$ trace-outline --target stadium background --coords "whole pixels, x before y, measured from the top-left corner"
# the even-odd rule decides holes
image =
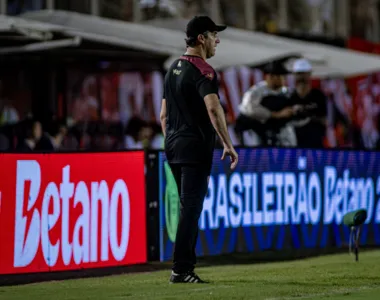
[[[162,54],[108,47],[94,43],[83,49],[58,52],[40,51],[23,53],[20,49],[2,53],[0,57],[2,83],[8,104],[16,109],[20,120],[31,114],[42,119],[54,115],[72,125],[64,147],[72,154],[0,154],[0,164],[3,170],[0,176],[0,235],[1,242],[0,275],[97,268],[144,263],[153,260],[170,261],[173,231],[178,203],[168,203],[165,194],[170,173],[165,173],[165,159],[162,152],[152,150],[129,152],[130,148],[122,146],[124,138],[124,127],[133,116],[158,124],[164,71]],[[207,13],[233,27],[306,41],[313,42],[380,55],[379,15],[379,1],[335,1],[309,1],[295,0],[297,4],[291,6],[291,1],[234,1],[234,7],[227,1],[83,1],[32,1],[1,0],[3,32],[1,38],[12,46],[6,30],[8,23],[20,24],[20,18],[26,22],[34,19],[53,26],[45,9],[66,10],[58,21],[94,14],[102,17],[143,24],[163,19],[188,18],[197,13]],[[379,161],[378,149],[379,143],[380,67],[376,72],[354,76],[329,76],[314,78],[313,85],[322,89],[329,99],[329,125],[325,144],[327,149],[265,149],[239,148],[240,164],[236,174],[256,174],[260,178],[267,172],[292,173],[299,174],[299,157],[306,156],[307,174],[315,172],[323,182],[325,166],[334,166],[339,177],[347,167],[356,181],[370,181],[374,185],[353,196],[352,208],[366,208],[372,212],[363,228],[360,242],[364,246],[378,246],[380,242]],[[129,194],[130,215],[147,215],[142,218],[129,218],[128,245],[121,260],[117,255],[101,261],[90,261],[86,254],[93,242],[100,254],[103,234],[99,228],[97,243],[74,229],[81,224],[83,229],[91,227],[89,219],[87,225],[79,222],[80,216],[85,216],[98,199],[80,199],[71,202],[73,212],[63,210],[63,202],[44,197],[45,190],[51,181],[58,187],[64,178],[60,170],[70,165],[75,187],[91,189],[91,183],[105,181],[110,188],[119,179],[126,183]],[[199,255],[215,255],[233,252],[312,248],[317,250],[348,247],[349,230],[342,226],[338,216],[326,225],[320,217],[316,224],[259,224],[229,228],[222,222],[214,229],[206,228],[201,234],[197,249]],[[242,95],[249,87],[263,78],[262,65],[250,66],[231,66],[219,71],[222,103],[227,107],[228,124],[233,124]],[[36,161],[41,167],[42,184],[36,203],[16,209],[16,199],[21,190],[18,179],[23,173],[17,169],[17,162]],[[24,234],[28,232],[32,216],[40,216],[41,239],[33,255],[21,266],[14,263],[21,257],[27,257],[27,241],[17,242],[16,230],[3,230],[16,227],[17,215],[25,217]],[[71,215],[68,243],[76,244],[82,252],[73,255],[65,262],[61,231],[63,219]],[[323,183],[320,197],[314,200],[321,203],[323,213],[344,214],[349,208],[347,200],[327,205]],[[225,174],[228,183],[232,176],[226,164],[219,161],[220,152],[216,151],[213,173],[216,179]],[[119,214],[115,222],[114,242],[106,241],[108,249],[113,242],[120,248],[123,219]],[[13,143],[17,142],[17,123],[6,127]],[[43,224],[43,214],[51,216],[57,214],[58,218]],[[228,191],[225,201],[230,205],[236,201]],[[224,208],[214,205],[214,214],[224,213]],[[254,4],[255,10],[246,12],[245,6]],[[71,139],[78,131],[82,133],[79,140]],[[61,241],[58,253],[50,252]],[[292,88],[293,81],[290,75],[286,83]],[[23,251],[15,253],[16,245],[21,245]],[[106,203],[111,206],[111,188]],[[57,254],[57,266],[50,261]],[[261,184],[256,198],[262,197]],[[299,212],[301,204],[297,202],[295,210]],[[306,200],[313,203],[314,194]],[[109,150],[119,150],[117,156]],[[145,176],[133,177],[136,172]],[[74,11],[84,15],[70,15]],[[120,198],[116,207],[122,207]],[[221,185],[215,183],[215,190]]]

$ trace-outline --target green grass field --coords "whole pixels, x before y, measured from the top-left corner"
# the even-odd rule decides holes
[[[7,287],[0,287],[0,300],[35,300],[67,300],[86,299],[97,300],[110,299],[114,300],[131,299],[184,299],[219,299],[285,300],[302,299],[315,300],[319,299],[340,300],[380,300],[380,251],[367,251],[361,253],[360,262],[354,262],[353,257],[347,254],[332,255],[289,262],[226,266],[202,267],[197,269],[200,276],[212,282],[205,285],[190,284],[168,285],[169,271],[162,271],[87,279],[71,280]]]

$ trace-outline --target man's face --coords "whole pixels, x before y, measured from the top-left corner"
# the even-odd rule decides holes
[[[206,53],[206,57],[207,59],[212,57],[215,55],[217,44],[221,43],[220,42],[218,35],[218,32],[208,32],[207,35],[208,36],[204,38],[204,44]]]
[[[65,137],[67,135],[68,131],[67,127],[63,125],[60,127],[59,134],[63,137]]]
[[[309,84],[311,79],[311,73],[307,72],[301,72],[299,73],[295,73],[295,81],[296,85],[303,84]]]
[[[35,140],[40,140],[40,139],[42,136],[42,126],[40,122],[36,122],[34,123],[33,132],[33,136]]]
[[[269,74],[267,77],[268,82],[270,86],[274,89],[278,89],[284,86],[285,84],[285,79],[284,75]]]
[[[140,140],[150,140],[153,136],[153,129],[149,126],[145,126],[147,127],[144,127],[140,130],[139,135]]]

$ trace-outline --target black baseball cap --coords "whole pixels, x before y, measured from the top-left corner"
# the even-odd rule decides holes
[[[186,29],[186,33],[187,37],[191,37],[195,38],[200,34],[202,34],[208,31],[211,32],[215,32],[215,31],[219,32],[223,31],[228,27],[225,25],[218,25],[213,22],[212,19],[207,16],[194,16],[188,23]]]
[[[273,61],[265,66],[264,68],[264,72],[267,74],[278,75],[285,75],[290,73],[288,69],[285,67],[281,61]]]

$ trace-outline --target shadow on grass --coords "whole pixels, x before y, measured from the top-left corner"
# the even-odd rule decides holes
[[[171,262],[151,262],[146,264],[138,265],[90,269],[84,269],[73,271],[52,272],[10,275],[0,275],[0,286],[27,284],[41,282],[62,280],[83,278],[96,277],[101,277],[113,275],[159,271],[164,270],[170,271],[171,267]],[[334,249],[326,250],[322,249],[314,250],[300,250],[278,251],[265,251],[246,254],[232,254],[199,258],[197,267],[202,267],[213,266],[264,263],[287,261],[304,259],[314,257],[330,254],[348,253],[348,249]],[[361,251],[373,250],[374,248],[367,248]],[[347,259],[353,259],[349,257]]]

